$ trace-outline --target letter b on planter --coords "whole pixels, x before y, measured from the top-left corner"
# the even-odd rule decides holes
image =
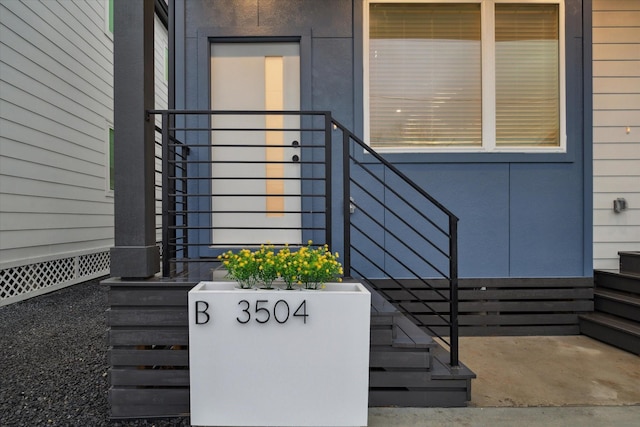
[[[210,316],[207,311],[209,307],[208,302],[204,301],[195,301],[195,325],[207,324],[210,320]]]

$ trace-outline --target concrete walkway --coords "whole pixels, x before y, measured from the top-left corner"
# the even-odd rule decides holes
[[[492,337],[464,337],[460,339],[460,358],[478,377],[472,382],[472,407],[571,406],[607,406],[640,404],[640,357],[584,336]]]
[[[408,427],[471,426],[504,427],[523,426],[640,427],[640,357],[583,336],[564,336],[560,337],[464,337],[460,339],[460,359],[478,375],[472,386],[472,400],[469,408],[370,408],[368,427]]]
[[[453,408],[449,409],[437,408],[370,408],[369,413],[369,427],[522,427],[638,427],[640,423],[640,406],[590,406],[588,407],[541,407],[519,408]]]

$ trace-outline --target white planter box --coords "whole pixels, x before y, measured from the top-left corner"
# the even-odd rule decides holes
[[[316,291],[294,290],[236,290],[234,282],[201,282],[189,292],[189,340],[191,425],[258,426],[367,426],[369,359],[370,294],[360,283],[328,283],[325,289]]]

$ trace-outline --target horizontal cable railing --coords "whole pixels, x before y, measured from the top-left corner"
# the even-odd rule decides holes
[[[163,254],[162,273],[167,277],[188,274],[190,264],[215,262],[220,253],[230,248],[253,246],[268,243],[278,246],[303,246],[311,239],[315,245],[331,244],[330,228],[326,225],[331,223],[331,188],[325,112],[258,111],[153,110],[148,115],[160,115],[162,119],[162,169],[168,172],[163,174],[162,193]],[[267,125],[267,117],[279,117],[281,125]]]
[[[148,114],[162,116],[162,127],[158,131],[162,137],[162,272],[165,277],[186,275],[192,263],[212,263],[224,249],[270,244],[300,246],[310,240],[319,245],[336,243],[336,247],[342,247],[345,275],[361,279],[392,303],[419,326],[438,336],[410,307],[419,303],[422,312],[435,313],[449,328],[449,337],[440,337],[450,347],[451,365],[458,366],[458,327],[457,218],[400,170],[325,112],[295,111],[251,111],[155,110]],[[419,296],[425,290],[433,293],[439,303],[445,302],[449,310],[438,312]],[[281,126],[266,126],[266,116],[279,116]],[[433,284],[442,281],[447,283],[446,289]]]

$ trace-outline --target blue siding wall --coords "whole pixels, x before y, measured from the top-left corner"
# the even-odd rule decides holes
[[[460,277],[563,277],[591,275],[591,259],[585,259],[585,246],[591,246],[590,235],[585,237],[591,223],[590,201],[585,200],[585,187],[590,185],[590,148],[583,146],[591,141],[584,136],[583,103],[582,0],[566,0],[567,133],[569,150],[562,154],[440,154],[392,155],[388,158],[459,217]],[[362,134],[362,0],[182,1],[176,0],[177,22],[181,22],[176,33],[177,108],[208,108],[208,37],[241,36],[276,36],[298,34],[309,38],[301,47],[302,109],[330,110],[339,121]],[[335,218],[336,226],[342,218]]]

